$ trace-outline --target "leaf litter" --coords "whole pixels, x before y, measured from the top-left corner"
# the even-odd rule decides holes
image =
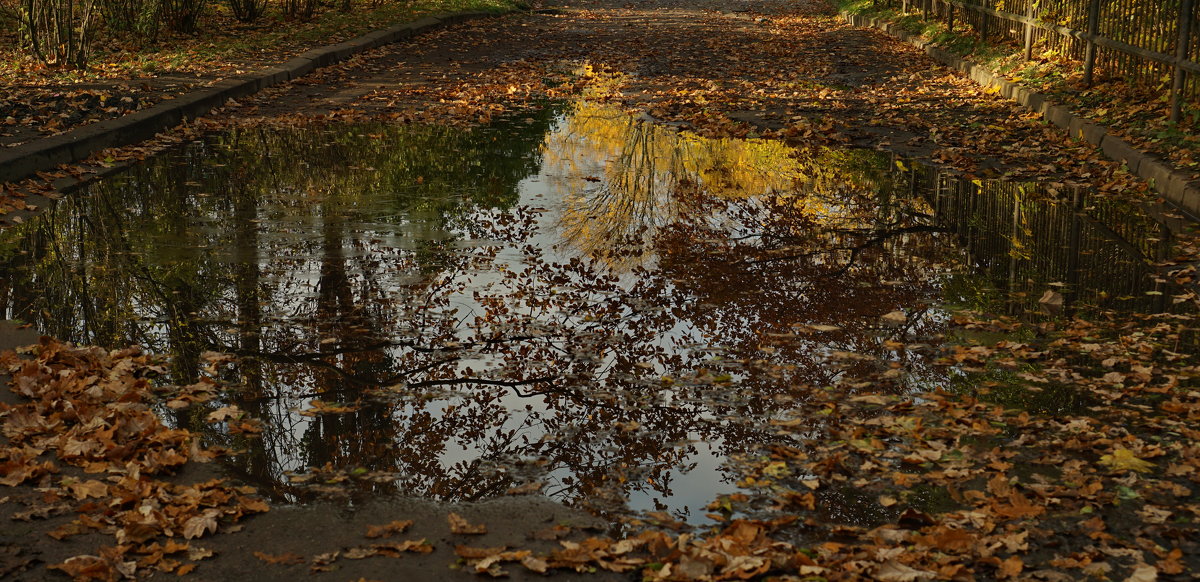
[[[156,571],[184,574],[196,568],[196,562],[212,556],[194,541],[235,525],[243,517],[270,509],[253,487],[237,485],[220,478],[190,483],[170,479],[189,463],[209,463],[226,451],[201,445],[198,437],[187,430],[167,428],[152,408],[162,389],[151,382],[165,371],[156,359],[136,348],[110,351],[91,347],[75,347],[45,337],[26,359],[9,352],[3,357],[13,391],[25,400],[17,404],[0,404],[5,441],[0,453],[0,472],[4,486],[35,485],[38,495],[25,499],[30,519],[39,511],[74,514],[75,518],[49,533],[58,540],[94,532],[109,537],[112,544],[101,547],[97,555],[79,555],[49,566],[78,579],[109,579],[138,576]]]

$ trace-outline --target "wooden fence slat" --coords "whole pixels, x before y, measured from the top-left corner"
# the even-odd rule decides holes
[[[1194,0],[1183,0],[1179,17],[1179,37],[1172,89],[1170,121],[1176,122],[1180,120],[1182,112],[1184,85],[1186,81],[1186,70],[1184,66],[1188,61],[1191,38],[1191,27],[1193,16]]]
[[[1023,23],[1024,31],[1024,58],[1026,62],[1032,60],[1033,36],[1035,28],[1031,23],[1035,15],[1032,2],[1027,2],[1026,9],[1026,15],[1030,18],[1030,22]]]

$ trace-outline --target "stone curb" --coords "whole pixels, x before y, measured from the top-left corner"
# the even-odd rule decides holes
[[[62,165],[82,160],[98,150],[141,142],[184,121],[200,117],[230,100],[249,96],[266,88],[299,78],[317,69],[337,63],[364,51],[419,35],[441,26],[499,14],[479,11],[430,15],[413,22],[399,24],[344,42],[310,50],[274,67],[222,80],[212,85],[154,105],[127,115],[86,125],[61,134],[39,139],[0,151],[0,182],[15,182]]]
[[[1065,106],[1053,103],[1046,95],[1010,81],[979,64],[940,48],[904,30],[892,21],[844,12],[840,14],[849,23],[855,26],[876,28],[925,51],[930,57],[947,67],[960,72],[984,87],[995,90],[1000,95],[1017,103],[1042,117],[1045,121],[1066,131],[1070,137],[1096,146],[1109,159],[1124,163],[1131,173],[1147,181],[1152,188],[1167,201],[1195,218],[1200,218],[1200,181],[1193,180],[1190,173],[1171,168],[1167,162],[1156,156],[1139,150],[1123,139],[1109,132],[1108,128],[1073,113]]]

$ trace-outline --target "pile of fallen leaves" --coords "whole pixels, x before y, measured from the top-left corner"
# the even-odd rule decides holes
[[[269,510],[267,504],[254,496],[254,488],[233,486],[221,478],[186,484],[170,478],[189,462],[207,463],[220,453],[200,447],[198,437],[186,430],[166,427],[151,407],[154,397],[152,378],[164,372],[151,357],[136,349],[114,351],[76,347],[46,338],[35,348],[32,359],[19,359],[9,351],[3,364],[12,376],[12,391],[27,400],[18,404],[0,404],[5,442],[0,450],[0,484],[36,486],[36,495],[23,499],[28,508],[13,517],[28,520],[74,511],[76,518],[49,533],[56,540],[92,532],[111,536],[113,542],[94,555],[78,555],[51,566],[77,579],[113,579],[157,571],[184,574],[197,567],[195,562],[213,554],[190,541],[218,531],[246,515]]]

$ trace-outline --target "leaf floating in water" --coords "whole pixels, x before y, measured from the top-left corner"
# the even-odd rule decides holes
[[[839,331],[842,329],[840,326],[823,324],[800,324],[798,323],[791,326],[799,331],[806,332],[828,332]]]
[[[231,405],[222,407],[208,414],[206,418],[208,422],[222,422],[232,418],[240,418],[244,413],[235,405]]]
[[[1053,308],[1057,308],[1062,306],[1064,302],[1063,296],[1059,293],[1052,290],[1047,290],[1039,300],[1039,303],[1045,306]]]
[[[897,327],[907,323],[908,319],[906,314],[901,310],[896,310],[883,315],[880,319],[883,324],[890,326]]]
[[[310,408],[300,411],[299,414],[303,416],[315,416],[321,414],[342,414],[357,411],[360,407],[356,405],[344,405],[333,403],[327,403],[315,398],[310,403]]]

